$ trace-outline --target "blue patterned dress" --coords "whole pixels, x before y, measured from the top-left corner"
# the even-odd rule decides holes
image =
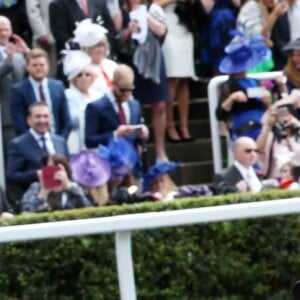
[[[203,25],[200,32],[200,64],[201,68],[200,72],[201,74],[210,76],[211,75],[218,70],[219,63],[224,56],[224,48],[230,41],[233,37],[228,33],[232,30],[236,28],[236,21],[237,11],[231,2],[231,0],[216,0],[213,8],[209,14],[207,20],[206,24]]]

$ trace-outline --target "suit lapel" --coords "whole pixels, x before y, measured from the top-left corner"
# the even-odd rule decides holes
[[[35,156],[40,157],[42,153],[43,155],[43,150],[41,148],[38,142],[37,141],[29,131],[28,134],[27,132],[28,136],[27,138],[28,140],[28,145],[30,145],[30,147],[29,147],[31,152],[34,152],[31,154],[37,155]],[[33,147],[31,146],[34,145]]]
[[[38,98],[37,100],[34,92],[33,87],[28,78],[27,78],[25,82],[24,83],[24,93],[26,96],[25,98],[28,103],[29,106],[31,104],[38,101]]]
[[[105,101],[106,103],[105,102],[105,106],[107,109],[107,115],[111,116],[112,118],[113,116],[112,121],[113,121],[120,125],[121,123],[119,117],[119,116],[110,100],[109,100],[107,96],[105,96],[105,98],[100,101]]]

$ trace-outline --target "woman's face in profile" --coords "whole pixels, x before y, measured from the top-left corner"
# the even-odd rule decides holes
[[[292,57],[291,55],[292,62],[296,69],[299,70],[300,70],[300,50],[293,50],[292,55],[291,53]]]
[[[151,187],[151,191],[154,192],[158,192],[162,194],[166,194],[165,193],[168,189],[168,176],[167,178],[166,174],[164,174],[156,178]]]

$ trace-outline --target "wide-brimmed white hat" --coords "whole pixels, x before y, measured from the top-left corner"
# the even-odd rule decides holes
[[[65,51],[62,53],[66,55],[64,56],[63,61],[63,71],[66,77],[70,80],[74,79],[85,67],[91,64],[91,57],[87,54],[84,52],[80,50],[68,50],[70,51]]]
[[[78,43],[81,47],[91,47],[96,45],[100,42],[104,40],[106,38],[106,34],[108,30],[102,26],[98,24],[92,23],[92,19],[84,19],[84,20],[77,24],[77,26],[75,30],[74,31],[74,38],[73,40]]]

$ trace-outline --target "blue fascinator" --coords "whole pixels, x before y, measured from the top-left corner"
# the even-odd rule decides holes
[[[72,176],[75,181],[84,186],[89,187],[95,187],[100,186],[104,184],[109,180],[111,172],[110,166],[107,160],[98,156],[96,152],[90,151],[84,151],[79,153],[72,156],[70,160],[70,164],[72,171]]]
[[[107,147],[100,144],[98,147],[100,157],[105,158],[109,162],[111,169],[111,179],[122,178],[129,174],[130,172],[136,164],[138,160],[138,154],[137,150],[132,143],[125,138],[121,137],[116,138],[111,138],[109,142]]]
[[[144,176],[143,186],[143,190],[146,192],[158,177],[164,174],[170,173],[180,166],[181,165],[177,162],[174,162],[170,161],[168,162],[157,162],[153,165],[152,165]]]
[[[266,45],[263,35],[255,35],[250,38],[246,37],[246,35],[240,31],[234,30],[230,34],[234,36],[231,42],[224,48],[226,55],[221,61],[219,67],[219,71],[226,74],[232,74],[245,72],[256,66],[265,60],[271,58],[271,51]]]

